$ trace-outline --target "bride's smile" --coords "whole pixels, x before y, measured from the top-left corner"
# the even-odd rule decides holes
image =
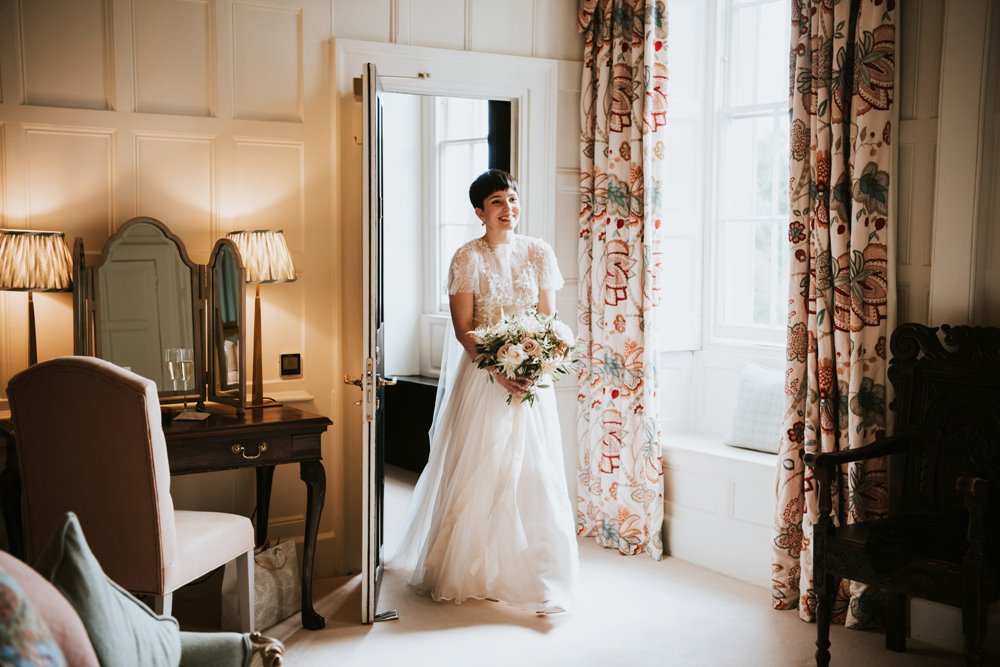
[[[509,241],[508,237],[518,223],[520,215],[520,204],[518,195],[515,190],[509,188],[492,193],[484,200],[481,208],[476,208],[476,213],[486,228],[485,238],[492,243],[501,243]]]

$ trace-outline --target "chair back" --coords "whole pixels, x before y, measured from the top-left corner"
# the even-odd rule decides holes
[[[23,488],[24,531],[28,558],[33,562],[68,510],[77,514],[89,545],[106,573],[122,587],[133,591],[154,592],[163,590],[163,569],[175,560],[176,540],[173,503],[169,491],[169,467],[155,382],[92,356],[61,357],[32,366],[11,378],[7,392],[11,407]]]
[[[895,390],[896,433],[909,435],[915,439],[917,456],[907,456],[905,471],[892,470],[894,490],[903,489],[891,500],[894,511],[956,510],[962,507],[962,498],[956,491],[956,479],[963,474],[988,478],[993,512],[1000,508],[1000,328],[942,325],[939,329],[917,324],[903,324],[893,332],[890,345],[892,356],[888,375]],[[900,473],[906,474],[904,484],[895,483]]]

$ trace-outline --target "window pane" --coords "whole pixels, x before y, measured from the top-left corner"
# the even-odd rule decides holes
[[[441,124],[440,136],[442,140],[450,140],[476,138],[485,138],[488,134],[488,102],[484,100],[477,100],[462,98],[440,98],[438,119]]]
[[[786,9],[788,2],[776,0],[770,3],[741,7],[734,10],[732,16],[732,39],[731,66],[729,74],[729,103],[735,106],[783,101],[788,99],[789,57],[788,19]]]
[[[780,150],[775,135],[773,117],[767,116],[731,119],[726,126],[726,141],[721,158],[723,179],[720,185],[721,208],[723,217],[767,216],[772,214],[772,196],[776,150]]]
[[[782,225],[772,221],[761,222],[729,221],[721,225],[717,261],[719,269],[719,309],[721,324],[729,326],[780,326],[783,322],[787,288],[787,253],[782,242]]]
[[[444,224],[456,224],[464,222],[475,221],[474,212],[468,197],[468,189],[473,180],[488,168],[488,146],[486,140],[474,143],[442,144],[440,155],[440,178],[441,198],[440,205],[441,217],[440,222]]]

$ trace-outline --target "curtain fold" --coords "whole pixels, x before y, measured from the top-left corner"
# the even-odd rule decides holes
[[[583,350],[578,399],[578,533],[625,554],[647,553],[659,560],[663,552],[663,477],[656,374],[654,308],[658,296],[660,263],[659,231],[662,213],[662,174],[667,78],[666,55],[667,23],[665,2],[652,0],[583,0],[579,14],[580,29],[585,35],[581,109],[581,198],[579,254],[579,332]]]
[[[891,219],[889,197],[892,174],[893,109],[896,41],[894,0],[790,0],[792,11],[791,49],[790,224],[791,273],[787,338],[786,409],[778,461],[772,572],[772,606],[779,609],[797,608],[803,620],[815,620],[812,532],[818,517],[818,496],[811,471],[802,464],[804,451],[838,451],[864,446],[885,434],[887,414],[886,386],[887,328],[891,313],[889,252],[895,220]],[[888,509],[886,462],[881,460],[849,464],[834,483],[834,522],[839,525],[883,516]],[[867,627],[880,621],[881,603],[874,590],[846,580],[838,582],[832,618],[851,627]]]

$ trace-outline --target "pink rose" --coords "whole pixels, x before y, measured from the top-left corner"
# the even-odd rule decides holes
[[[524,352],[530,357],[534,357],[542,352],[541,345],[534,339],[530,337],[525,337],[521,342],[521,346]]]

